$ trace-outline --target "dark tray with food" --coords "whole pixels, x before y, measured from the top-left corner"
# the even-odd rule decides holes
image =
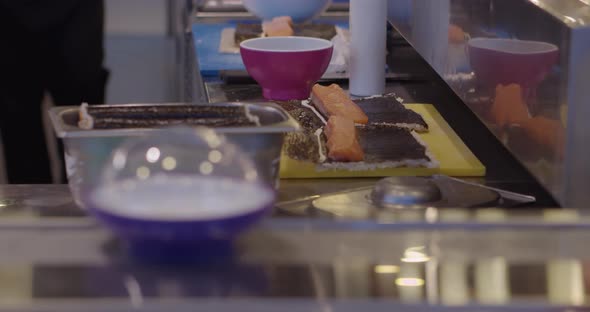
[[[335,84],[324,86],[317,84],[313,89],[310,100],[299,101],[277,102],[300,123],[303,131],[287,135],[283,152],[284,156],[281,169],[281,176],[287,178],[344,177],[403,175],[429,175],[441,173],[456,176],[480,176],[485,174],[485,168],[461,141],[431,104],[404,104],[393,94],[386,94],[367,98],[353,99],[341,88]]]

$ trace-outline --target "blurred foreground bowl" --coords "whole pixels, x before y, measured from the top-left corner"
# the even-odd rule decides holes
[[[133,255],[148,261],[154,260],[159,261],[197,260],[207,258],[221,250],[226,251],[236,237],[263,217],[273,206],[275,195],[273,190],[259,179],[253,160],[236,146],[210,129],[200,129],[182,128],[126,140],[112,155],[96,188],[86,196],[85,207],[127,245]]]

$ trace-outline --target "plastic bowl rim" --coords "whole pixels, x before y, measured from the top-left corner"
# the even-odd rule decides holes
[[[325,39],[319,38],[306,37],[290,36],[279,36],[277,37],[266,37],[254,38],[245,40],[240,43],[240,48],[246,50],[259,52],[280,53],[293,53],[310,52],[327,50],[333,48],[334,44],[330,41]],[[246,46],[246,44],[258,41],[270,40],[285,39],[285,38],[298,40],[305,41],[316,41],[321,42],[327,44],[328,46],[310,49],[293,50],[281,49],[265,49],[250,47]]]
[[[173,225],[175,224],[202,223],[218,222],[238,218],[244,217],[262,212],[271,209],[276,201],[277,197],[276,193],[274,189],[264,184],[259,185],[271,194],[269,200],[259,208],[246,211],[246,212],[223,217],[212,217],[206,218],[198,217],[182,219],[162,219],[137,216],[113,212],[112,210],[103,208],[92,199],[91,193],[86,196],[87,200],[87,205],[86,203],[87,210],[94,214],[95,211],[101,214],[120,219],[124,219],[128,221],[135,222],[161,223]]]
[[[544,54],[555,53],[560,49],[555,45],[547,42],[526,40],[511,39],[501,38],[473,38],[468,41],[468,46],[472,48],[480,49],[490,51],[494,51],[502,53],[518,55],[529,55]],[[504,50],[496,49],[486,46],[474,45],[474,43],[489,41],[503,42],[516,41],[527,44],[527,43],[540,44],[547,46],[547,50],[543,51],[531,52],[506,51]]]

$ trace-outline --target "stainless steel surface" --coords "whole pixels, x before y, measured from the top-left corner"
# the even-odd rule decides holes
[[[33,229],[62,227],[85,227],[96,224],[91,218],[87,218],[86,212],[77,206],[67,185],[0,185],[0,230],[10,228]],[[452,207],[449,211],[454,211],[455,215],[464,216],[461,220],[456,219],[452,222],[460,221],[466,226],[476,225],[484,220],[475,216],[491,215],[504,216],[494,220],[499,225],[515,225],[520,224],[529,225],[534,224],[543,225],[546,221],[579,225],[585,227],[590,227],[590,217],[581,216],[573,210],[561,209],[537,209],[513,210],[496,207],[482,208],[464,208]],[[296,215],[302,204],[309,206],[313,200],[338,193],[346,194],[352,191],[361,191],[364,200],[369,195],[373,185],[377,181],[358,181],[351,179],[340,179],[329,184],[321,181],[314,183],[297,183],[303,181],[283,180],[277,192],[279,200],[276,205],[282,209],[276,209],[273,216],[285,216],[284,211],[292,211]],[[423,217],[416,219],[387,219],[391,214],[389,210],[369,208],[374,210],[373,215],[378,224],[403,225],[407,222],[422,224],[427,227],[435,223],[445,224],[452,220],[432,216],[438,212],[434,209],[420,212],[424,215],[427,211],[431,216],[427,219]],[[339,216],[340,222],[358,220],[367,210],[361,205],[351,205],[341,201],[342,206],[345,211]],[[334,211],[334,201],[327,201],[331,208],[325,209]],[[366,222],[368,216],[364,215],[361,219]],[[368,207],[370,202],[364,201]],[[365,226],[370,224],[362,222]]]
[[[14,228],[39,230],[59,227],[82,228],[87,228],[95,225],[94,220],[86,218],[84,211],[78,208],[74,201],[68,188],[66,185],[0,185],[0,230],[14,229]]]
[[[388,177],[377,182],[371,193],[371,199],[374,204],[381,208],[405,209],[418,208],[422,208],[426,206],[430,203],[438,202],[443,198],[440,190],[436,184],[430,179],[421,177]]]
[[[276,205],[279,210],[289,215],[319,218],[339,219],[370,220],[380,222],[403,222],[407,221],[433,223],[440,222],[444,223],[450,220],[438,217],[449,211],[460,211],[464,209],[486,208],[505,209],[533,203],[536,199],[531,196],[509,192],[458,179],[438,175],[431,177],[391,177],[380,180],[370,186],[354,187],[330,193],[319,193],[294,200],[280,200]]]
[[[57,136],[64,140],[66,164],[68,171],[68,181],[77,203],[82,204],[81,197],[85,190],[91,189],[99,179],[104,165],[111,153],[123,140],[133,137],[145,135],[155,131],[164,131],[160,129],[116,129],[86,130],[78,128],[77,124],[79,119],[78,107],[56,107],[50,110],[50,116]],[[261,125],[254,127],[233,127],[216,128],[217,132],[224,134],[229,140],[237,144],[247,154],[252,157],[259,169],[259,173],[263,180],[271,185],[278,185],[278,170],[284,133],[299,130],[299,124],[279,106],[269,103],[218,103],[216,104],[206,104],[213,106],[245,106],[250,113],[259,118]],[[149,106],[154,104],[130,104],[126,106]]]
[[[1,227],[0,244],[0,311],[126,311],[130,310],[161,311],[165,310],[184,311],[359,311],[446,311],[455,310],[474,311],[586,311],[590,306],[587,298],[590,282],[590,250],[586,247],[589,236],[590,222],[580,223],[572,220],[570,210],[551,210],[523,227],[511,227],[507,216],[498,211],[441,211],[445,218],[455,220],[455,225],[447,225],[387,222],[375,223],[276,218],[269,218],[237,241],[234,255],[228,258],[216,258],[213,263],[179,267],[144,265],[136,259],[127,259],[124,247],[105,228],[90,224],[85,227],[64,224],[51,227]],[[68,199],[66,186],[0,186],[1,200],[37,200],[58,192],[63,199]],[[470,222],[470,214],[477,214],[481,222],[477,224]],[[15,216],[3,219],[15,220]]]
[[[590,150],[587,143],[590,112],[587,102],[590,97],[590,90],[587,86],[590,70],[590,6],[588,1],[574,0],[390,0],[390,20],[396,28],[498,138],[563,206],[584,207],[590,200],[590,193],[585,190],[590,181]],[[476,69],[468,48],[469,40],[477,38],[505,38],[537,41],[552,44],[559,48],[559,58],[542,81],[538,82],[538,77],[532,77],[517,82],[515,75],[502,79],[506,85],[511,81],[519,84],[528,115],[523,116],[518,97],[496,106],[496,86]],[[498,57],[491,56],[486,63],[499,62]],[[538,68],[546,65],[538,63],[532,65]],[[523,75],[527,70],[523,68],[517,75]],[[500,69],[508,72],[510,66]]]
[[[528,203],[532,203],[536,201],[536,198],[533,196],[522,194],[517,193],[499,189],[498,188],[490,187],[484,185],[478,184],[463,180],[446,176],[440,176],[444,179],[448,179],[463,183],[472,185],[478,187],[484,188],[497,193],[502,197],[506,199],[525,204]]]

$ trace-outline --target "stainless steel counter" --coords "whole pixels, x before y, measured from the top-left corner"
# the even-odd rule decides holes
[[[239,239],[231,256],[193,265],[183,266],[147,265],[140,260],[127,258],[122,244],[73,205],[66,186],[10,186],[0,186],[3,219],[0,232],[0,311],[124,311],[135,309],[150,311],[277,311],[356,311],[360,310],[385,311],[401,308],[405,311],[446,310],[509,311],[563,311],[567,305],[569,311],[586,310],[590,307],[586,298],[590,284],[590,251],[586,246],[590,236],[590,222],[579,219],[569,210],[547,210],[541,215],[522,215],[523,224],[516,226],[499,210],[472,212],[458,210],[442,212],[448,223],[385,222],[360,222],[315,220],[299,218],[269,218]]]

